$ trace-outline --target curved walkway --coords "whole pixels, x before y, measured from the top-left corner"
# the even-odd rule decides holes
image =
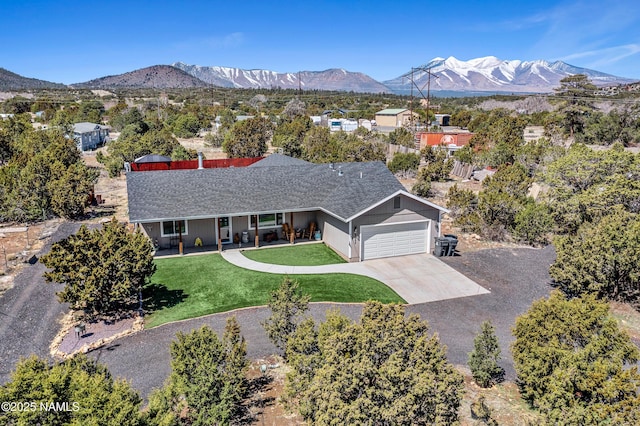
[[[222,257],[229,262],[239,267],[256,271],[278,274],[314,274],[343,273],[367,276],[382,282],[391,288],[409,304],[416,304],[489,293],[490,292],[430,254],[411,255],[371,260],[360,262],[315,266],[289,266],[260,263],[247,258],[240,250],[222,251]]]

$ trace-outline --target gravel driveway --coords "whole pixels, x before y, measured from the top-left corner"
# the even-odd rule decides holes
[[[491,291],[490,294],[433,302],[410,306],[407,311],[418,313],[431,324],[432,330],[439,333],[442,342],[448,346],[448,357],[454,364],[466,364],[467,354],[473,347],[473,339],[478,332],[482,321],[490,319],[496,327],[496,332],[502,348],[503,363],[508,379],[515,379],[509,348],[512,339],[510,331],[516,317],[526,311],[532,302],[550,293],[548,268],[556,256],[552,246],[542,249],[492,249],[469,253],[454,257],[442,258],[447,264]],[[266,357],[278,352],[265,335],[260,324],[270,313],[264,308],[251,308],[165,325],[120,339],[100,350],[92,352],[92,356],[108,366],[114,376],[126,378],[145,398],[153,388],[160,387],[170,372],[169,345],[178,331],[186,332],[206,324],[222,334],[226,318],[235,314],[248,344],[248,356],[253,359]],[[324,312],[335,304],[311,304],[310,314],[317,319],[324,319]],[[355,319],[361,314],[361,305],[338,305],[344,314]]]
[[[64,286],[59,284],[46,284],[42,276],[46,269],[42,263],[37,262],[32,265],[24,265],[23,269],[15,276],[13,287],[6,291],[0,298],[0,383],[4,384],[10,379],[10,374],[19,358],[35,354],[41,357],[49,357],[49,346],[60,328],[58,321],[68,310],[68,305],[59,303],[55,293],[62,290]],[[49,241],[40,251],[36,257],[48,252],[52,244],[76,232],[81,224],[64,222],[60,225],[52,235]]]

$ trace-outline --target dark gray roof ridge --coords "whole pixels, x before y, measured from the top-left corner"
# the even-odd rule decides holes
[[[127,173],[127,187],[129,199],[129,214],[131,222],[161,220],[175,218],[198,218],[277,211],[307,210],[322,209],[344,220],[364,210],[404,188],[382,162],[348,163],[336,163],[333,170],[326,164],[305,163],[287,167],[277,166],[156,171]]]

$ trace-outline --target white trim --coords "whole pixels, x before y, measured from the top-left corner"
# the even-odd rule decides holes
[[[218,233],[219,232],[219,228],[223,228],[218,226],[218,223],[219,219],[225,218],[228,220],[229,236],[228,240],[224,239],[225,240],[220,240],[222,244],[228,244],[233,243],[233,237],[232,226],[233,220],[231,216],[219,216],[215,218],[214,219],[215,232],[216,240],[216,245],[220,237]]]
[[[175,231],[175,222],[179,222],[180,221],[184,222],[185,232],[182,233],[183,236],[188,235],[188,220],[184,219],[174,219],[172,220],[165,220],[160,222],[160,225],[161,237],[173,237],[181,235],[179,234],[181,233],[165,234],[164,231],[164,223],[169,222],[173,222],[173,227]]]
[[[352,220],[383,204],[398,195],[403,195],[409,198],[417,201],[423,204],[436,209],[441,212],[448,213],[451,211],[443,207],[437,205],[422,198],[409,193],[404,190],[399,190],[394,193],[390,195],[376,203],[373,204],[365,209],[346,219],[347,222]]]
[[[352,252],[353,230],[353,225],[352,221],[349,221],[348,226],[348,257],[350,260],[352,256]]]
[[[286,212],[277,211],[279,212],[275,212],[259,213],[258,216],[258,220],[259,222],[259,216],[269,214],[282,215],[281,219],[283,220],[281,224],[276,223],[278,222],[277,216],[274,225],[262,225],[258,223],[259,229],[270,229],[282,227],[282,223],[286,223]],[[247,215],[248,225],[248,229],[255,229],[255,224],[252,225],[251,221],[253,216],[257,216],[254,214],[250,215]]]

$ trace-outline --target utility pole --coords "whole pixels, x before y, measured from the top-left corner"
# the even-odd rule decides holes
[[[410,110],[411,129],[415,132],[414,118],[413,113],[413,103],[414,99],[413,95],[414,79],[414,67],[412,67],[411,70],[411,79]]]
[[[430,67],[426,72],[428,73],[427,90],[427,131],[429,130],[430,110],[430,83],[431,77],[432,75]]]
[[[424,67],[412,67],[411,72],[404,75],[402,77],[410,76],[411,84],[411,98],[410,102],[411,114],[411,119],[413,123],[413,100],[414,96],[413,92],[414,86],[422,97],[422,98],[426,100],[427,108],[427,131],[429,124],[430,100],[430,83],[431,77],[439,78],[437,75],[431,72],[432,67],[428,68]],[[426,83],[420,88],[415,81],[414,74],[416,70],[422,71],[426,73],[428,78]],[[427,96],[422,92],[426,85],[427,89]]]

